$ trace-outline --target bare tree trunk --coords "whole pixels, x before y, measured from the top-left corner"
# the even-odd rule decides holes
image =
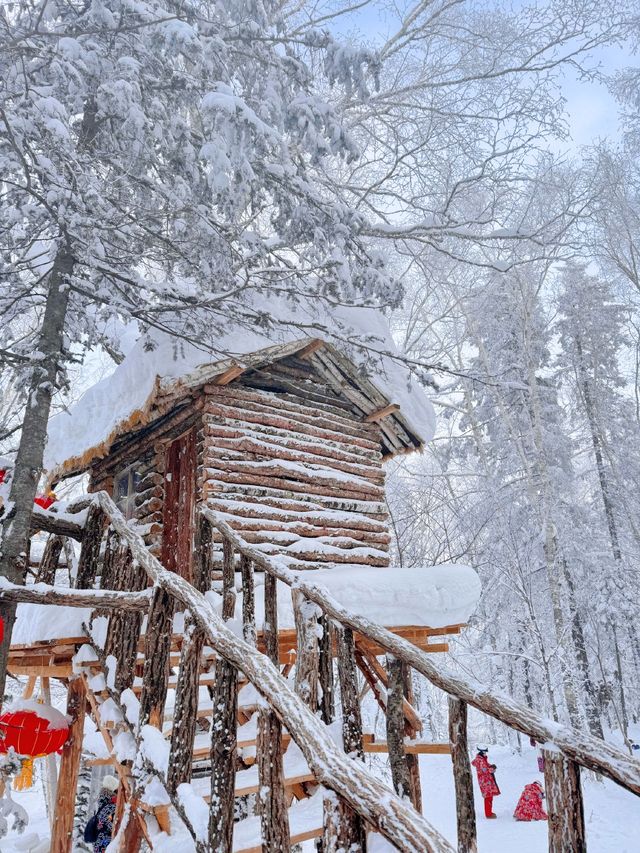
[[[450,695],[448,699],[449,709],[449,734],[456,799],[458,853],[477,853],[477,837],[474,801],[473,782],[468,752],[467,733],[467,705],[462,701]]]
[[[58,253],[51,269],[45,309],[37,347],[42,356],[32,371],[19,446],[12,478],[9,499],[11,508],[0,521],[1,531],[0,576],[23,585],[27,568],[25,558],[35,496],[42,469],[47,427],[52,398],[56,385],[58,372],[63,356],[64,329],[69,299],[69,288],[65,285],[73,270],[74,260],[68,249],[63,247]],[[4,637],[0,650],[0,703],[4,695],[7,660],[16,608],[14,603],[1,601],[0,616],[4,623]]]
[[[586,845],[583,804],[580,780],[580,768],[576,763],[569,760],[560,753],[545,751],[545,784],[549,821],[549,853],[586,853]]]

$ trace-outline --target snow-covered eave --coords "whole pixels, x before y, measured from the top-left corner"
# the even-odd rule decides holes
[[[321,347],[340,359],[342,366],[348,365],[350,380],[368,392],[373,389],[379,399],[385,401],[383,405],[393,406],[393,401],[383,394],[374,382],[361,376],[353,364],[331,344],[322,339],[305,337],[295,341],[263,348],[242,358],[228,358],[212,363],[204,364],[178,378],[156,376],[153,388],[143,405],[136,408],[125,418],[116,423],[108,435],[100,442],[87,448],[82,454],[71,457],[47,472],[48,484],[85,472],[96,461],[105,458],[118,438],[150,424],[166,412],[168,406],[177,405],[182,400],[195,393],[206,384],[210,384],[236,370],[238,376],[245,372],[283,359],[314,346]],[[400,408],[381,419],[392,428],[399,426],[412,439],[410,444],[385,455],[385,459],[423,449],[425,442],[417,430]]]

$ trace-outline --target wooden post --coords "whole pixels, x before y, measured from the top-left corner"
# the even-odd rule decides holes
[[[243,626],[243,636],[245,641],[254,646],[256,645],[257,637],[255,618],[255,604],[253,562],[242,554],[240,563],[242,580],[242,587],[243,599],[242,604]]]
[[[387,655],[386,659],[388,678],[388,684],[386,714],[386,725],[388,749],[391,770],[394,789],[400,797],[410,797],[411,791],[411,784],[408,765],[406,761],[404,746],[405,722],[403,705],[404,691],[404,683],[403,662],[391,655]]]
[[[320,703],[321,717],[326,724],[330,724],[335,719],[335,710],[333,658],[333,637],[332,622],[323,612],[318,621],[322,634],[320,641],[319,660],[319,679],[322,692]]]
[[[280,721],[272,710],[260,709],[258,720],[257,757],[260,789],[259,794],[259,805],[263,846],[264,851],[290,851],[290,837],[287,808],[285,801],[283,758],[282,751],[282,729]],[[277,580],[268,572],[265,576],[265,592],[264,637],[266,654],[277,668],[279,661],[277,593]]]
[[[235,780],[237,744],[237,720],[238,670],[223,658],[218,656],[215,668],[215,682],[212,694],[213,711],[212,715],[211,768],[211,794],[209,814],[209,848],[216,853],[232,853],[235,803]],[[223,602],[222,615],[225,621],[234,617],[236,600],[235,589],[234,550],[226,538],[223,542]]]
[[[361,713],[358,694],[357,673],[353,632],[350,628],[340,625],[335,625],[339,680],[342,709],[342,726],[344,750],[356,760],[364,760]],[[366,828],[363,819],[343,800],[332,795],[325,799],[323,807],[324,813],[323,853],[338,853],[342,850],[348,850],[352,853],[366,853]]]
[[[231,853],[233,845],[233,836],[235,793],[235,774],[237,743],[237,711],[238,673],[235,667],[222,658],[218,658],[215,669],[215,683],[213,693],[212,735],[211,752],[211,795],[209,817],[209,837],[210,849],[219,853]]]
[[[86,701],[84,683],[81,677],[74,677],[69,683],[67,698],[67,713],[72,719],[68,739],[62,751],[51,842],[50,853],[70,853],[72,847],[76,792],[82,748]]]
[[[472,772],[468,753],[467,730],[467,706],[465,702],[450,695],[448,699],[449,711],[449,734],[456,800],[458,853],[477,853],[477,836]]]
[[[408,769],[410,788],[410,798],[416,810],[422,815],[422,799],[419,760],[418,755],[405,749],[405,761]],[[407,707],[415,708],[411,666],[403,662],[402,667],[403,691],[404,696],[403,703],[403,711],[405,718],[405,737],[415,738],[418,732],[422,730],[422,724],[418,730],[407,717]]]
[[[236,600],[235,579],[235,566],[234,549],[230,542],[224,538],[223,545],[223,594],[222,617],[225,621],[234,617]]]
[[[579,765],[567,758],[561,753],[544,750],[545,774],[545,784],[547,803],[549,839],[549,853],[586,853],[586,843],[583,804]]]
[[[319,660],[318,625],[318,615],[320,611],[317,605],[307,600],[295,587],[292,591],[292,598],[296,631],[296,650],[295,691],[308,706],[315,712],[318,707]]]
[[[44,583],[50,585],[54,585],[59,558],[63,548],[63,537],[53,534],[48,537],[42,556],[35,580],[36,583]]]
[[[85,525],[78,565],[75,587],[79,589],[88,589],[92,587],[96,577],[102,536],[107,519],[99,504],[95,503],[90,506],[87,515],[87,520]]]
[[[172,596],[163,587],[155,587],[148,616],[145,638],[145,653],[142,690],[140,699],[139,720],[139,730],[146,724],[150,724],[161,729],[166,698],[170,668],[170,652],[174,604]]]
[[[202,630],[186,615],[178,678],[176,688],[176,696],[167,783],[169,791],[173,794],[182,782],[191,782],[193,758],[193,746],[195,735],[199,695],[201,659],[204,637]],[[211,528],[207,520],[201,517],[196,544],[196,558],[194,562],[194,585],[203,593],[210,589],[212,573],[211,544]]]

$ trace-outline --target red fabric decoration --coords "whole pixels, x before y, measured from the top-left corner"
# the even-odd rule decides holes
[[[0,644],[1,644],[4,638],[4,622],[1,616],[0,619]]]
[[[0,753],[6,753],[12,746],[17,754],[32,757],[38,757],[51,754],[61,749],[68,739],[69,733],[68,725],[63,728],[49,728],[50,721],[33,710],[24,710],[19,709],[7,711],[0,716]]]
[[[7,470],[3,468],[1,469],[0,470],[0,485],[4,483],[7,472]]]
[[[39,495],[34,499],[34,503],[46,510],[55,502],[56,496],[52,493],[45,495]]]
[[[514,812],[514,819],[521,821],[548,820],[548,817],[543,807],[543,789],[538,781],[526,785]]]

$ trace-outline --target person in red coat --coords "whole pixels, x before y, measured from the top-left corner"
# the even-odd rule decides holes
[[[514,812],[514,819],[521,821],[548,820],[548,816],[544,810],[543,803],[544,792],[539,782],[535,782],[525,785],[524,791],[521,795]]]
[[[495,776],[496,765],[489,763],[487,755],[489,749],[485,746],[478,746],[477,749],[478,754],[471,763],[475,767],[477,774],[478,782],[484,802],[485,817],[489,819],[495,819],[496,815],[493,812],[493,798],[501,793],[496,781]]]

